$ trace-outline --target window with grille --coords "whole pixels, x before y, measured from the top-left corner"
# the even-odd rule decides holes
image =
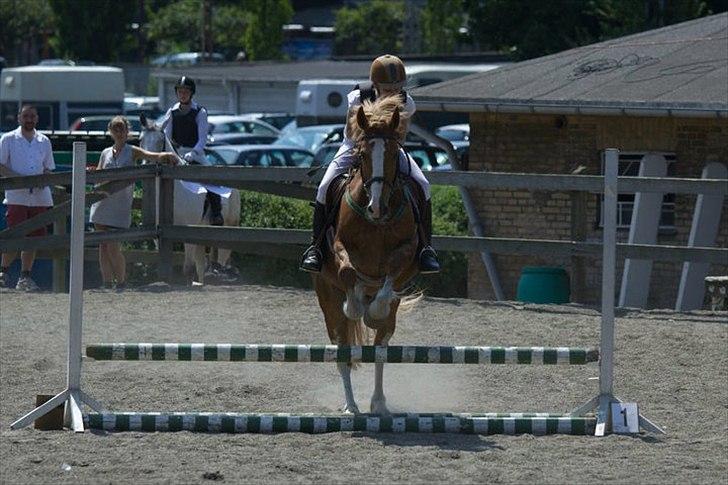
[[[648,152],[619,152],[619,159],[618,176],[639,176],[640,161]],[[630,227],[634,206],[635,194],[619,193],[617,204],[617,228],[625,229]],[[675,229],[675,193],[668,194],[664,194],[659,225],[660,229]],[[668,153],[662,152],[659,154],[665,157],[667,164],[667,177],[675,177],[676,172],[675,167],[676,158],[674,153]],[[603,227],[603,194],[598,195],[599,216],[598,227]],[[601,173],[604,174],[604,157],[602,154]]]

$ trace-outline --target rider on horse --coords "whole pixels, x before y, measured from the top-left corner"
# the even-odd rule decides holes
[[[398,57],[391,55],[383,55],[373,61],[370,71],[370,82],[358,84],[348,95],[347,125],[342,145],[328,167],[318,188],[314,212],[312,244],[303,254],[300,269],[311,272],[321,272],[323,255],[321,249],[323,234],[327,225],[326,197],[330,183],[339,176],[348,172],[351,166],[358,162],[358,155],[354,150],[355,146],[348,123],[352,114],[359,108],[364,100],[374,101],[379,96],[398,95],[402,97],[406,119],[410,118],[416,110],[414,100],[403,89],[406,78],[404,64]],[[441,270],[435,251],[431,246],[432,218],[429,183],[413,159],[400,150],[400,173],[408,173],[420,186],[425,199],[424,205],[419,212],[419,222],[426,239],[420,243],[421,248],[418,254],[420,273],[436,273]]]
[[[208,131],[207,110],[192,100],[196,90],[195,82],[187,76],[182,76],[175,85],[175,90],[178,100],[166,113],[162,123],[162,128],[180,154],[188,163],[206,165],[204,149],[207,139]],[[210,225],[223,225],[221,196],[209,190],[206,196],[210,206]]]

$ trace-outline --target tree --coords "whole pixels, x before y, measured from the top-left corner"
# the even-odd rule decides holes
[[[156,51],[161,54],[180,52],[198,51],[200,47],[201,18],[200,13],[200,0],[179,0],[163,6],[149,16],[148,33],[148,38],[156,44]]]
[[[122,60],[133,57],[136,44],[130,26],[136,11],[136,0],[49,0],[55,20],[56,34],[52,39],[53,46],[57,52],[66,57],[103,63]]]
[[[453,52],[458,40],[460,34],[459,30],[463,25],[464,21],[463,14],[463,0],[428,0],[422,12],[422,21],[423,45],[425,53],[436,54],[449,54]]]
[[[283,41],[283,33],[282,28],[284,24],[289,23],[293,16],[293,9],[289,0],[246,0],[245,7],[250,13],[250,22],[245,31],[244,40],[247,55],[250,60],[273,59],[283,58],[281,48]]]
[[[727,0],[601,0],[578,1],[570,0],[553,0],[549,2],[536,2],[528,0],[465,0],[470,20],[470,29],[476,41],[484,48],[511,51],[516,58],[525,59],[546,55],[571,48],[692,19],[728,9]]]
[[[335,53],[340,55],[363,54],[397,53],[401,48],[401,37],[404,12],[404,5],[402,1],[370,0],[354,8],[344,7],[336,12],[335,26],[335,40],[334,49]]]
[[[37,62],[39,51],[42,46],[43,40],[53,29],[53,16],[48,0],[0,0],[0,55],[5,56],[10,64],[23,64]]]

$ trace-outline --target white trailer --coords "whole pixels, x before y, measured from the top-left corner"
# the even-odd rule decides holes
[[[26,66],[22,67],[3,69],[0,75],[0,131],[8,131],[17,127],[17,114],[21,104],[32,103],[38,108],[39,119],[38,128],[45,130],[66,130],[73,121],[79,117],[97,114],[122,114],[124,99],[124,76],[121,68],[102,66]]]

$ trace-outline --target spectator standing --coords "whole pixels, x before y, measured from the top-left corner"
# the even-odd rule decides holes
[[[97,168],[98,170],[132,166],[139,160],[167,161],[171,163],[176,163],[176,155],[169,152],[156,153],[147,151],[127,143],[130,126],[128,120],[122,116],[116,116],[108,123],[108,129],[114,141],[114,145],[103,150],[101,154]],[[90,219],[97,231],[105,231],[113,229],[122,229],[130,227],[134,185],[132,184],[93,204],[90,213]],[[113,241],[107,241],[99,243],[99,262],[104,287],[111,288],[115,280],[117,289],[123,289],[126,285],[126,262],[119,242]]]
[[[38,119],[37,109],[33,105],[27,104],[21,107],[18,116],[19,128],[5,134],[0,139],[0,176],[9,177],[45,174],[55,169],[55,165],[50,140],[36,130]],[[12,227],[24,221],[44,212],[53,206],[52,195],[49,186],[26,189],[5,190],[4,203],[7,207],[6,219],[8,227]],[[38,287],[31,277],[31,273],[35,257],[35,250],[22,250],[20,254],[21,260],[21,274],[15,289],[26,291],[37,291]],[[0,260],[0,286],[6,286],[8,282],[8,269],[17,256],[16,252],[2,253]],[[42,227],[29,233],[28,236],[43,236],[47,234],[47,227]]]

